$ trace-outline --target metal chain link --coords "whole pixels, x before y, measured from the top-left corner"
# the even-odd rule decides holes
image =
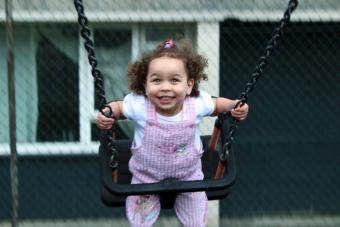
[[[264,55],[260,57],[258,65],[255,68],[253,72],[249,82],[247,82],[245,88],[241,93],[239,97],[239,102],[234,106],[236,107],[244,105],[248,101],[248,96],[254,89],[256,83],[262,74],[264,69],[267,64],[268,60],[272,54],[274,49],[277,45],[278,42],[281,37],[285,25],[290,21],[290,17],[292,13],[296,8],[298,4],[298,0],[290,0],[287,8],[284,13],[283,17],[280,21],[278,26],[274,30],[271,38],[266,46]],[[239,121],[232,117],[231,123],[228,130],[228,134],[224,144],[222,150],[220,157],[220,161],[226,161],[227,158],[232,145],[237,128],[237,122]],[[230,111],[219,115],[215,125],[221,125],[224,120],[228,119],[231,115]]]
[[[106,101],[102,75],[100,71],[97,67],[98,63],[96,58],[94,48],[94,44],[91,37],[90,29],[88,27],[88,20],[85,14],[83,5],[82,0],[74,0],[74,4],[78,15],[78,22],[80,26],[80,33],[84,41],[84,46],[88,54],[88,60],[91,66],[91,73],[94,78],[95,82],[95,88],[97,97],[100,103],[100,107],[99,109],[102,113],[108,117],[112,117],[112,109],[108,106]],[[115,133],[113,127],[109,130],[106,130],[107,147],[109,151],[111,156],[109,165],[114,169],[118,167],[117,156],[117,152],[115,148]],[[109,113],[103,113],[103,107],[109,107]]]

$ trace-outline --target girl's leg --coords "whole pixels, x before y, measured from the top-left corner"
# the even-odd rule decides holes
[[[144,195],[140,196],[128,196],[126,202],[126,214],[129,222],[132,227],[148,227],[153,225],[157,219],[159,215],[161,207],[160,205],[159,196],[155,195]]]
[[[205,227],[207,220],[207,214],[208,202],[207,197],[205,192],[190,192],[178,194],[175,203],[174,208],[178,218],[181,223],[184,227]]]

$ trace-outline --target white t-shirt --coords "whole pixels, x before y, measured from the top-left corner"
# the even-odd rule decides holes
[[[144,129],[146,125],[147,109],[146,101],[147,101],[145,96],[144,96],[131,93],[124,97],[123,106],[123,114],[126,118],[131,120],[135,122],[134,139],[134,146],[138,147],[142,144],[144,132]],[[194,99],[195,103],[195,120],[196,128],[195,139],[195,143],[198,149],[200,149],[202,145],[201,144],[199,129],[199,125],[204,117],[209,116],[213,113],[215,107],[211,97],[209,94],[203,91],[200,91],[200,95]],[[168,124],[173,124],[182,120],[185,120],[187,116],[184,114],[182,119],[182,111],[174,116],[164,116],[157,113],[157,119],[159,123]]]

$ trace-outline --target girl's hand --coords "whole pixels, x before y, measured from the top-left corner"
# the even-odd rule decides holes
[[[237,108],[231,110],[231,114],[235,119],[239,120],[243,120],[247,117],[249,109],[249,107],[246,103],[242,106],[238,106]]]
[[[106,117],[100,112],[99,112],[96,119],[96,123],[97,127],[99,127],[101,129],[106,129],[106,130],[110,129],[113,125],[115,121],[115,119],[114,118]],[[109,111],[109,108],[105,108],[104,107],[103,112]]]

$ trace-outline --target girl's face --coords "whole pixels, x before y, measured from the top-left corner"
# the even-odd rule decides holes
[[[149,99],[155,106],[158,113],[165,116],[171,116],[175,115],[181,111],[182,107],[185,97],[191,93],[194,83],[194,79],[189,79],[185,67],[184,62],[180,59],[165,56],[154,59],[149,63],[148,72],[146,80],[145,87],[146,94]]]

